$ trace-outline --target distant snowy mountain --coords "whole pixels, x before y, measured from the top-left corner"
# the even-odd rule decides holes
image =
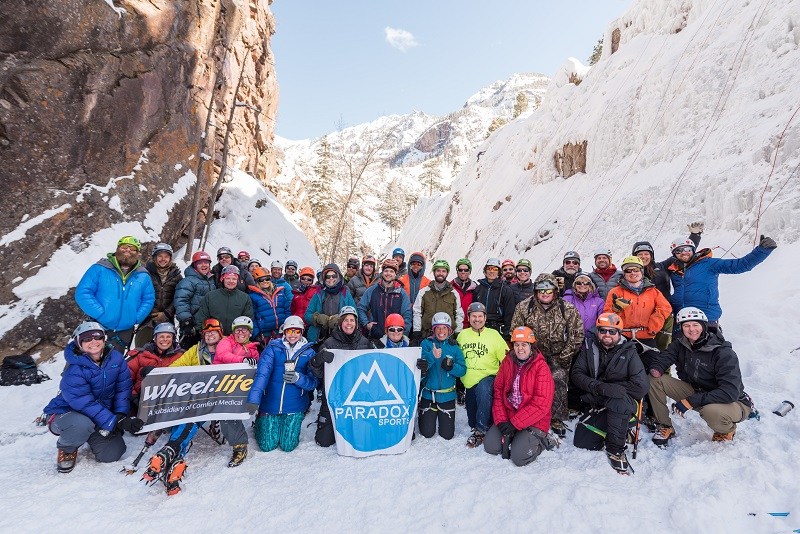
[[[496,82],[470,97],[461,109],[444,116],[434,116],[418,111],[409,114],[385,116],[371,122],[333,132],[324,138],[331,148],[335,176],[329,183],[339,192],[348,190],[351,175],[344,160],[358,160],[358,155],[368,153],[372,147],[377,147],[372,163],[364,174],[348,214],[353,219],[346,246],[351,252],[379,250],[392,236],[392,230],[381,215],[381,196],[392,183],[409,198],[395,200],[406,215],[418,197],[438,194],[438,189],[426,185],[425,172],[438,176],[440,187],[446,189],[477,146],[484,141],[494,120],[511,121],[519,98],[527,108],[519,117],[525,117],[540,105],[549,80],[540,74],[516,74],[505,80]],[[295,220],[317,244],[318,251],[325,252],[324,241],[332,230],[331,218],[313,214],[309,201],[308,186],[316,179],[322,139],[294,141],[276,138],[280,172],[269,186],[279,199],[295,213]],[[330,195],[330,204],[337,204],[341,200]],[[402,223],[402,219],[394,230],[395,235]]]

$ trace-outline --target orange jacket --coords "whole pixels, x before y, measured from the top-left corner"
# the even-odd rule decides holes
[[[624,329],[639,328],[645,329],[636,332],[637,339],[653,339],[663,326],[666,319],[672,312],[671,305],[659,290],[647,280],[644,281],[645,286],[642,292],[638,294],[624,286],[624,279],[620,284],[610,290],[606,298],[604,312],[613,312],[618,314],[623,321]],[[612,308],[614,296],[630,300],[631,304],[620,311]],[[631,339],[631,332],[623,330],[623,335]]]
[[[410,274],[406,274],[401,277],[398,280],[403,286],[406,292],[410,298],[411,294],[410,279]],[[431,280],[423,274],[420,280],[418,291],[428,286]],[[414,302],[412,299],[411,303],[413,307]]]

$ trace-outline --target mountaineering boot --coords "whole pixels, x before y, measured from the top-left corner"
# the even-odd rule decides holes
[[[181,458],[171,464],[165,476],[164,481],[167,495],[171,496],[175,495],[181,491],[180,485],[179,484],[183,477],[186,467],[185,459]]]
[[[472,433],[465,444],[469,448],[474,448],[480,446],[483,442],[484,438],[484,434],[476,429]]]
[[[248,448],[246,444],[233,445],[233,450],[231,458],[228,464],[228,467],[235,467],[240,465],[246,459],[248,452]]]
[[[725,442],[729,441],[732,442],[736,431],[736,427],[734,424],[732,431],[728,433],[721,433],[715,432],[712,437],[712,441],[717,442]]]
[[[171,467],[171,465],[177,453],[169,445],[165,445],[158,453],[151,458],[148,468],[142,476],[142,480],[149,482],[155,480]]]
[[[58,472],[63,473],[67,473],[71,472],[74,468],[76,463],[77,455],[77,450],[71,453],[66,452],[62,449],[58,449],[57,464]]]
[[[618,453],[613,453],[607,450],[606,453],[609,462],[612,468],[620,474],[629,474],[630,464],[629,464],[624,450]]]
[[[673,438],[677,435],[673,427],[664,425],[659,425],[655,434],[654,435],[652,440],[655,445],[662,448],[668,446],[669,440]]]
[[[562,421],[554,418],[551,422],[551,429],[556,436],[560,439],[564,439],[566,437],[567,429],[566,425]]]

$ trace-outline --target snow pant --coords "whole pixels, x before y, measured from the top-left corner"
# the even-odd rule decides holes
[[[469,427],[475,429],[484,434],[488,431],[492,424],[492,411],[494,376],[488,376],[481,380],[474,386],[465,390],[465,401]]]
[[[266,452],[271,451],[279,447],[286,452],[290,452],[297,447],[304,417],[304,413],[283,414],[266,414],[260,413],[256,419],[254,432],[256,440],[261,450]]]
[[[510,450],[510,460],[517,466],[524,466],[534,461],[544,450],[548,448],[547,434],[535,427],[529,427],[515,433],[509,446]],[[492,426],[484,438],[483,444],[485,452],[495,455],[501,454],[502,450],[502,435],[496,425]]]
[[[109,343],[122,354],[125,355],[130,347],[134,334],[133,328],[122,330],[123,331],[106,330],[107,342]]]
[[[188,452],[193,438],[199,429],[201,423],[185,423],[171,428],[168,441],[165,445],[173,449],[176,458],[183,458]]]
[[[575,447],[591,450],[600,450],[605,446],[606,450],[613,454],[618,454],[624,451],[628,429],[632,422],[632,418],[637,410],[637,401],[628,395],[622,399],[605,398],[604,409],[591,412],[581,418],[575,430],[573,442]]]
[[[456,403],[455,399],[450,401],[435,403],[432,400],[421,398],[418,411],[418,421],[420,434],[426,438],[432,438],[437,430],[437,422],[438,424],[438,433],[444,439],[449,440],[454,437],[455,429],[455,415]]]
[[[51,432],[60,436],[57,443],[57,448],[71,454],[84,444],[88,443],[98,462],[106,463],[118,461],[127,449],[121,433],[113,431],[107,436],[103,437],[93,421],[82,413],[73,411],[62,414],[57,414],[50,425]]]
[[[335,442],[335,434],[330,411],[327,402],[326,396],[323,389],[322,395],[321,404],[317,419],[317,428],[315,434],[315,441],[319,446],[326,447],[332,446]]]
[[[667,396],[677,401],[684,399],[696,392],[695,388],[688,383],[667,375],[656,377],[650,376],[650,389],[648,394],[657,422],[663,425],[672,426],[666,399]],[[732,403],[720,404],[711,404],[694,408],[714,432],[726,434],[735,430],[737,423],[748,419],[752,409],[741,402],[737,401]]]
[[[240,445],[247,445],[248,441],[248,436],[244,424],[242,420],[224,420],[219,422],[221,431],[226,440],[233,446]]]

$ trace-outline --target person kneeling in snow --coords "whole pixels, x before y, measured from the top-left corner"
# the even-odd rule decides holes
[[[417,363],[417,367],[422,371],[424,380],[419,405],[419,429],[422,436],[429,438],[435,434],[438,426],[439,435],[447,440],[453,439],[455,429],[456,392],[455,388],[456,378],[466,374],[466,365],[463,354],[457,343],[450,337],[453,331],[450,315],[445,312],[437,312],[432,319],[433,335],[423,340],[421,344],[422,356]]]
[[[659,353],[650,368],[650,382],[649,397],[659,426],[652,442],[661,447],[666,447],[671,439],[676,436],[667,407],[667,396],[676,400],[672,405],[672,412],[684,418],[689,411],[696,410],[714,432],[712,441],[732,441],[736,430],[736,423],[747,420],[753,410],[752,400],[744,391],[738,359],[729,342],[721,340],[719,336],[709,331],[709,322],[705,313],[696,307],[685,307],[676,314],[676,321],[683,335],[672,341],[667,350]],[[672,365],[676,366],[678,380],[665,373]]]
[[[647,392],[649,387],[646,373],[634,343],[621,335],[623,320],[616,313],[603,313],[596,320],[596,333],[588,332],[575,362],[571,375],[573,383],[585,393],[580,399],[593,408],[581,419],[574,434],[574,446],[590,450],[601,450],[605,444],[606,454],[612,467],[620,473],[628,473],[629,465],[624,451],[630,419],[637,411],[637,404]]]
[[[131,377],[122,354],[107,343],[105,331],[98,322],[84,322],[76,328],[71,341],[64,350],[66,366],[61,379],[59,392],[42,411],[47,415],[51,432],[59,436],[57,466],[59,472],[68,473],[74,469],[79,447],[85,443],[89,444],[97,461],[105,463],[119,460],[126,449],[122,435],[125,430],[135,433],[142,429],[143,423],[139,418],[129,416],[131,389]]]
[[[317,380],[308,367],[309,362],[315,354],[313,346],[303,335],[304,321],[299,316],[289,316],[280,327],[284,338],[271,340],[261,354],[254,381],[247,399],[247,406],[251,414],[258,413],[255,423],[255,436],[261,450],[267,452],[278,448],[289,453],[297,447],[304,416],[310,406],[310,399],[308,393],[316,388]]]
[[[536,347],[536,339],[530,327],[521,326],[512,331],[513,352],[502,361],[494,382],[494,395],[492,411],[495,424],[488,431],[483,442],[485,451],[493,455],[502,454],[517,466],[524,466],[534,461],[545,449],[550,450],[556,446],[556,440],[548,434],[555,388],[553,377],[543,355]]]

